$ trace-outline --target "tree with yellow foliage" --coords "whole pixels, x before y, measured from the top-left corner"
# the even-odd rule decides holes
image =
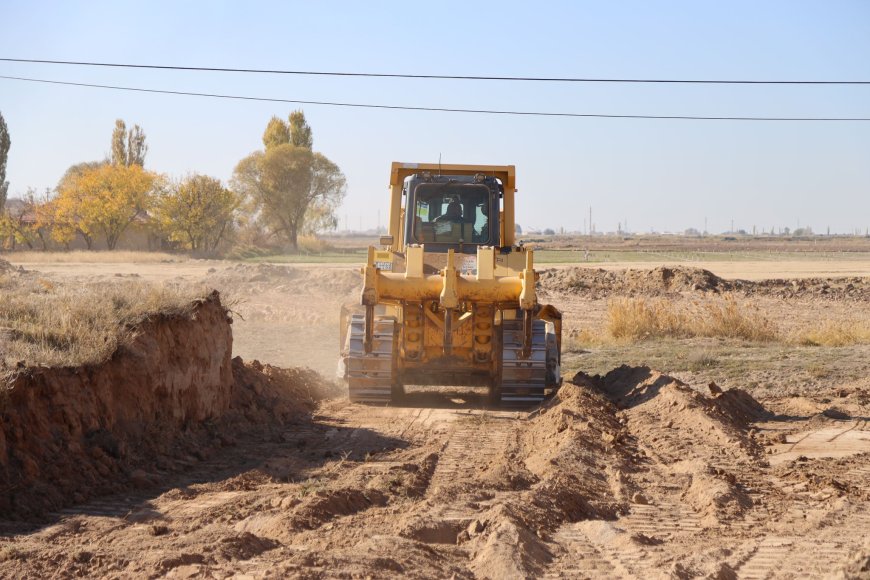
[[[263,137],[264,151],[256,151],[238,163],[234,172],[233,187],[250,201],[257,210],[257,218],[272,234],[285,239],[294,250],[298,249],[298,236],[302,233],[334,228],[336,224],[335,211],[343,199],[346,191],[346,179],[338,166],[322,154],[312,150],[313,135],[302,111],[293,111],[287,123],[276,117],[270,119]]]
[[[195,252],[214,252],[222,241],[225,240],[234,227],[241,202],[241,197],[223,186],[220,180],[204,175],[195,174],[164,189],[156,198],[154,214],[159,227],[167,235],[170,240],[180,242]]]
[[[11,242],[12,249],[17,244],[25,245],[29,249],[34,249],[35,243],[40,242],[43,250],[48,250],[48,223],[45,219],[45,210],[49,203],[48,198],[48,189],[44,195],[40,196],[31,187],[22,198],[14,200],[14,205],[5,209],[0,215],[0,242],[4,239]]]
[[[84,173],[110,163],[106,161],[78,162],[67,169],[55,189],[58,194],[66,196],[67,201],[59,204],[55,198],[49,208],[52,212],[51,219],[52,223],[51,236],[53,240],[67,247],[74,239],[76,235],[80,235],[84,241],[88,250],[93,249],[94,235],[88,228],[88,224],[84,223],[78,211],[76,180]]]
[[[103,164],[82,171],[64,182],[55,201],[55,240],[62,241],[79,231],[87,241],[99,235],[105,238],[108,249],[115,249],[121,236],[136,219],[146,217],[154,198],[154,190],[160,177],[145,170],[139,165]]]

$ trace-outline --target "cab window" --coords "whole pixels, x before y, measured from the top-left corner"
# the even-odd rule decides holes
[[[489,244],[492,238],[489,226],[489,215],[491,208],[491,192],[487,186],[478,184],[419,184],[415,191],[415,199],[413,237],[417,243],[456,243]]]

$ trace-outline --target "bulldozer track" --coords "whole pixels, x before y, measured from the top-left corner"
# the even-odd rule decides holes
[[[545,396],[547,369],[546,323],[541,320],[533,320],[531,354],[527,357],[522,357],[523,343],[523,326],[521,320],[507,320],[502,323],[503,340],[502,373],[500,391],[500,398],[502,405],[511,407],[520,406],[530,406],[541,402]]]
[[[564,548],[563,556],[550,567],[554,569],[551,578],[599,578],[603,577],[644,578],[656,577],[660,573],[655,564],[655,557],[665,553],[666,543],[682,537],[695,535],[703,531],[699,514],[679,500],[661,500],[652,505],[632,505],[630,513],[611,523],[599,534],[591,534],[583,524],[564,524],[553,538]],[[622,542],[612,546],[611,541],[617,535],[645,538],[642,542]]]
[[[729,534],[721,535],[725,530],[749,532],[757,537],[734,545],[733,552],[738,556],[728,563],[739,579],[756,580],[784,578],[820,577],[834,569],[862,547],[861,542],[866,530],[870,527],[870,512],[842,514],[835,510],[802,534],[780,534],[765,528],[765,523],[770,524],[770,518],[752,512],[743,521],[712,529],[703,527],[696,515],[678,503],[666,503],[655,506],[634,506],[631,514],[612,523],[601,533],[590,533],[586,522],[567,524],[561,527],[552,540],[562,548],[558,558],[553,561],[545,578],[644,578],[667,577],[656,562],[667,561],[668,543],[679,541],[679,535],[713,534],[724,542]],[[612,543],[613,536],[627,533],[642,534],[652,541],[648,544],[631,542]],[[830,527],[830,523],[839,518],[847,518],[847,533],[840,527]]]
[[[458,420],[443,448],[428,488],[429,495],[434,494],[448,486],[466,478],[470,470],[480,469],[505,452],[517,431],[517,413],[496,412],[483,414],[472,414]],[[471,520],[477,512],[456,502],[448,508],[444,515],[446,520]]]
[[[373,323],[371,352],[365,353],[365,315],[355,314],[351,318],[348,355],[346,360],[349,397],[352,402],[359,402],[389,404],[392,400],[394,360],[394,338],[395,322],[391,319],[378,318]]]
[[[552,539],[564,548],[561,557],[554,561],[549,570],[544,577],[551,579],[574,578],[592,579],[599,578],[612,578],[621,575],[626,575],[627,571],[621,564],[614,565],[588,538],[584,532],[575,524],[562,526]]]
[[[760,580],[774,578],[821,577],[830,572],[845,561],[857,550],[861,549],[861,539],[870,525],[870,511],[847,514],[846,531],[842,527],[831,529],[828,524],[844,514],[834,511],[813,528],[800,535],[783,535],[772,533],[765,535],[762,539],[750,541],[746,545],[750,546],[749,556],[734,567],[740,579]]]
[[[676,501],[660,502],[655,505],[633,505],[630,514],[619,520],[619,524],[625,527],[629,531],[659,538],[670,537],[681,534],[691,534],[698,533],[702,528],[699,515],[691,507]]]

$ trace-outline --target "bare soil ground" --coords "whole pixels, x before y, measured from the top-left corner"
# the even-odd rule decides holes
[[[870,345],[834,347],[697,338],[624,343],[566,342],[563,388],[539,409],[508,411],[486,407],[482,393],[415,391],[401,404],[388,407],[354,406],[341,397],[322,402],[307,415],[277,423],[255,436],[232,437],[203,453],[168,458],[172,467],[134,486],[38,518],[0,523],[0,577],[226,577],[687,578],[747,578],[862,577],[870,562]],[[335,369],[340,304],[356,301],[358,277],[352,269],[191,261],[165,264],[31,264],[49,280],[111,280],[132,275],[163,282],[182,278],[215,286],[232,301],[234,353],[282,366],[310,366],[330,376]],[[541,296],[566,311],[566,334],[602,328],[611,296],[646,296],[678,301],[705,300],[727,295],[759,310],[788,332],[837,318],[868,317],[868,271],[859,267],[850,280],[784,280],[754,284],[733,282],[750,276],[713,278],[700,271],[616,273],[561,270],[541,276]],[[824,278],[824,269],[801,278]]]

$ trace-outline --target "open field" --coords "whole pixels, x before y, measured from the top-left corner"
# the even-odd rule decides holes
[[[192,311],[192,302],[205,299],[208,293],[202,286],[182,284],[151,284],[135,280],[116,281],[107,287],[105,283],[93,282],[70,284],[56,284],[45,278],[0,272],[0,366],[14,366],[21,360],[30,365],[71,366],[101,363],[130,338],[129,328],[154,315],[182,315]]]
[[[63,252],[21,251],[8,253],[3,256],[12,262],[26,264],[44,264],[48,265],[57,264],[98,264],[102,263],[115,264],[134,263],[138,264],[187,262],[188,258],[182,254],[170,254],[162,252],[127,251],[120,250],[116,251],[91,251],[75,250],[77,251]]]
[[[320,402],[307,418],[281,422],[266,438],[241,438],[225,447],[185,453],[146,474],[149,484],[74,504],[43,519],[0,523],[0,576],[136,576],[152,570],[173,577],[287,576],[310,577],[452,577],[792,578],[842,574],[867,562],[866,530],[870,520],[870,337],[860,335],[842,347],[801,338],[831,332],[831,323],[854,329],[870,323],[870,263],[852,256],[779,261],[710,260],[712,274],[689,268],[661,268],[665,261],[633,261],[626,273],[616,264],[561,264],[541,274],[540,297],[565,311],[564,387],[539,410],[509,411],[487,407],[480,392],[416,390],[401,404],[384,408],[355,405],[340,397]],[[283,367],[307,366],[332,377],[337,359],[339,306],[358,301],[358,272],[348,264],[282,264],[196,260],[164,262],[19,262],[34,285],[123,285],[132,280],[214,287],[231,301],[234,354]],[[614,337],[618,302],[662,305],[659,314],[633,322],[643,331]],[[680,318],[682,312],[719,312],[716,324]],[[770,334],[728,333],[746,325],[769,326]],[[665,330],[647,335],[647,325]]]

